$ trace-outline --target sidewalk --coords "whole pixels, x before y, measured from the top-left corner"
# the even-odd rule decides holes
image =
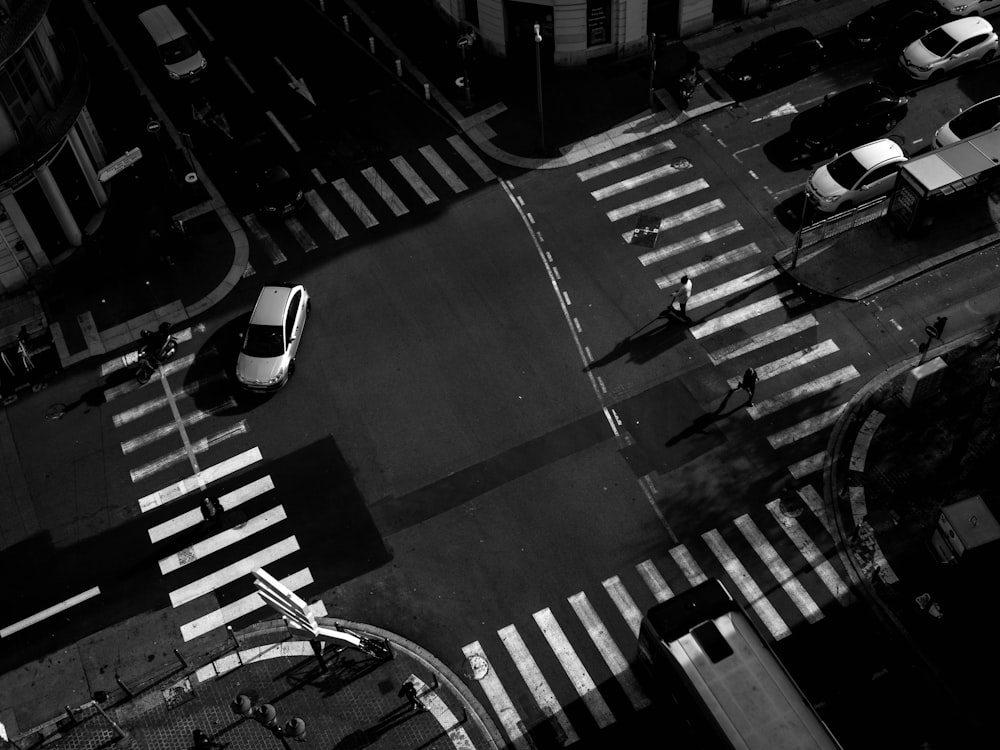
[[[1000,541],[969,552],[954,565],[939,562],[930,542],[943,507],[979,495],[991,512],[1000,518],[1000,486],[994,477],[1000,448],[997,438],[1000,380],[992,384],[988,375],[997,362],[997,336],[983,333],[932,349],[927,358],[941,357],[946,366],[939,390],[908,407],[902,397],[905,379],[917,361],[902,362],[871,382],[857,394],[831,437],[826,478],[827,502],[832,504],[853,571],[868,596],[918,655],[927,676],[928,691],[940,698],[929,710],[954,719],[945,747],[985,747],[996,695],[992,677],[1000,667],[1000,654],[994,646],[993,596],[1000,553]],[[975,511],[968,519],[985,539],[994,529],[985,514]],[[914,707],[915,724],[920,709]]]

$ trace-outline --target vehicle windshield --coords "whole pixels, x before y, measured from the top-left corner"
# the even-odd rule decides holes
[[[977,105],[955,117],[951,122],[950,127],[955,136],[961,139],[973,136],[988,130],[1000,123],[1000,97]]]
[[[831,162],[827,167],[829,175],[840,185],[848,189],[852,188],[861,178],[865,174],[867,170],[857,159],[853,153],[847,153]]]
[[[248,356],[262,358],[278,357],[283,355],[284,351],[283,330],[281,326],[259,325],[251,324],[248,328],[242,352]]]
[[[954,48],[958,40],[946,32],[942,26],[921,37],[921,42],[926,49],[933,54],[939,57],[945,56]]]
[[[189,36],[182,36],[159,47],[161,58],[165,64],[172,64],[180,62],[189,58],[196,54],[197,50]]]

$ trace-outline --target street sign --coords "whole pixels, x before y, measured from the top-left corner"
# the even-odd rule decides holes
[[[161,124],[158,120],[154,119],[150,119],[147,123],[146,128],[147,132],[155,134],[160,130]]]
[[[128,151],[122,156],[102,168],[98,174],[98,178],[100,182],[104,182],[128,168],[142,158],[142,154],[140,149],[137,147]]]
[[[319,634],[319,627],[306,602],[264,570],[260,568],[253,571],[255,580],[254,584],[263,599],[282,615],[286,618],[290,627],[294,626],[310,633],[313,638]]]

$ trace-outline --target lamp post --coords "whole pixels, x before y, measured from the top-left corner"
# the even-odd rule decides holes
[[[798,226],[795,236],[793,257],[791,265],[792,269],[796,269],[803,241],[802,236],[802,232],[808,206],[808,196],[803,194],[802,208],[800,214]]]
[[[540,131],[541,146],[544,151],[545,145],[545,135],[542,90],[541,65],[541,47],[542,37],[540,31],[540,24],[534,23],[534,40],[536,44],[536,72],[537,94],[538,112]]]

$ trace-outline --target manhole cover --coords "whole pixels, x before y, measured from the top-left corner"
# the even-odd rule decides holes
[[[793,495],[780,500],[779,507],[783,515],[793,518],[800,516],[804,509],[804,503],[797,495]]]
[[[484,656],[476,654],[467,658],[463,668],[464,676],[469,679],[482,680],[489,672],[490,667],[488,662]]]
[[[189,678],[185,678],[179,682],[166,688],[162,691],[167,708],[172,709],[194,698],[193,692]]]
[[[679,170],[688,169],[692,167],[692,163],[685,158],[678,158],[671,162],[671,166],[675,169]]]
[[[55,403],[48,408],[45,413],[45,418],[51,420],[57,420],[62,418],[66,412],[66,405],[63,403]]]

